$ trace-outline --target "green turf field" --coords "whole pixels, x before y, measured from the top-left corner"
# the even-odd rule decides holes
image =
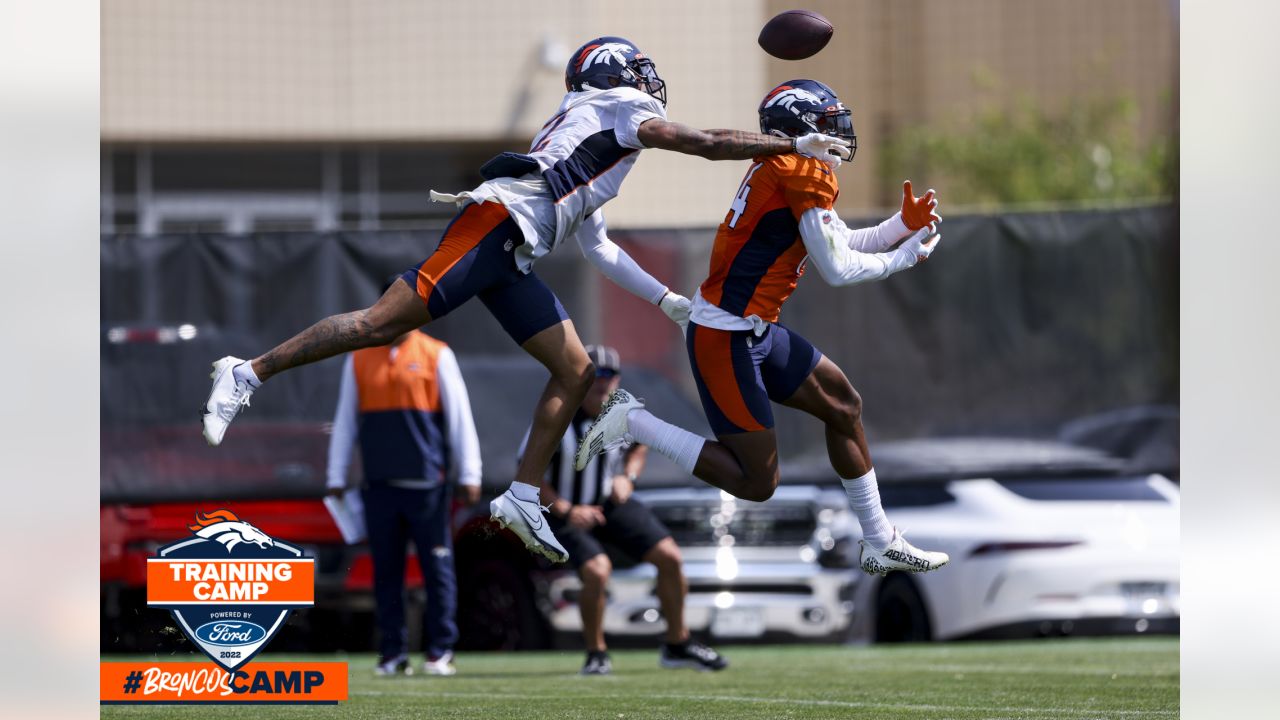
[[[730,646],[722,648],[732,667],[715,674],[659,669],[655,651],[614,651],[614,676],[587,678],[576,676],[582,658],[578,652],[463,654],[457,660],[459,674],[452,678],[373,678],[371,655],[349,656],[351,700],[341,706],[255,707],[104,706],[102,718],[240,718],[262,720],[277,718],[478,718],[646,720],[652,718],[935,718],[962,719],[1011,718],[1084,720],[1098,718],[1177,718],[1179,711],[1179,658],[1176,638],[1068,640],[863,647],[813,646]],[[303,659],[266,653],[263,660]],[[311,660],[344,659],[312,656]]]

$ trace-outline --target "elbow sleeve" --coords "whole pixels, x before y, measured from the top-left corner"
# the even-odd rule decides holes
[[[850,248],[846,228],[831,211],[814,208],[807,211],[801,217],[800,232],[809,254],[810,261],[829,285],[841,287],[883,278],[906,267],[900,252],[874,253],[861,252]]]
[[[612,281],[631,293],[653,304],[657,304],[666,295],[667,287],[659,282],[645,271],[624,251],[601,233],[587,232],[586,225],[579,231],[578,238],[580,249],[591,264]]]
[[[847,233],[848,240],[847,247],[858,252],[869,253],[884,253],[911,233],[902,220],[900,212],[872,227],[857,229],[849,229],[840,221],[841,228]]]
[[[848,240],[843,231],[844,227],[832,211],[812,207],[801,215],[799,226],[800,234],[808,252],[810,264],[814,266],[827,284],[838,287],[856,282],[856,268],[852,267],[850,261],[855,252],[847,248]]]

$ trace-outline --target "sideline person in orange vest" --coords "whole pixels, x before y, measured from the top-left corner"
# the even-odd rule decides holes
[[[362,496],[370,549],[373,559],[377,625],[380,632],[380,658],[374,672],[379,675],[410,674],[403,596],[407,541],[414,542],[428,598],[423,619],[424,672],[434,675],[454,675],[453,648],[458,636],[455,618],[457,601],[450,521],[451,479],[456,479],[465,502],[472,505],[480,498],[481,458],[468,396],[454,353],[444,343],[416,330],[401,335],[390,345],[359,350],[346,357],[329,451],[328,486],[331,495],[344,490],[352,447],[359,441],[364,477]]]

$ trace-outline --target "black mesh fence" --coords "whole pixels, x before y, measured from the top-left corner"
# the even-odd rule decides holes
[[[943,245],[926,265],[879,282],[845,289],[830,288],[810,272],[784,309],[782,321],[840,364],[863,396],[868,434],[874,440],[972,434],[1053,437],[1064,423],[1096,413],[1140,405],[1176,405],[1178,388],[1178,232],[1176,207],[1154,206],[1127,209],[946,218]],[[329,234],[287,233],[252,236],[110,236],[102,238],[102,492],[104,501],[198,498],[215,482],[226,497],[316,495],[323,484],[326,428],[336,397],[340,360],[332,359],[271,379],[217,450],[204,446],[197,414],[208,390],[209,363],[224,355],[253,356],[325,315],[370,305],[385,277],[428,256],[440,236],[434,231]],[[647,399],[654,411],[706,434],[679,334],[657,309],[626,294],[590,268],[573,247],[564,247],[538,264],[537,271],[559,295],[586,341],[612,343],[623,355],[625,384]],[[486,483],[505,484],[545,374],[510,341],[480,303],[472,303],[426,328],[455,348],[470,390],[484,453]],[[615,232],[613,236],[660,279],[690,296],[705,272],[713,229]],[[824,439],[817,421],[778,407],[778,433],[783,460],[820,453]],[[671,466],[655,459],[652,474],[675,475]]]

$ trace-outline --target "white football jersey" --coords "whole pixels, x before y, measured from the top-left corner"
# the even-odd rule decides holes
[[[472,191],[454,196],[432,194],[437,199],[493,200],[504,204],[524,233],[527,242],[515,251],[519,268],[527,273],[533,262],[576,233],[584,219],[618,194],[623,180],[644,148],[637,136],[638,126],[651,118],[665,119],[665,109],[657,99],[633,87],[567,93],[556,114],[545,124],[534,139],[529,153],[539,164],[542,177],[502,178],[486,182]]]

